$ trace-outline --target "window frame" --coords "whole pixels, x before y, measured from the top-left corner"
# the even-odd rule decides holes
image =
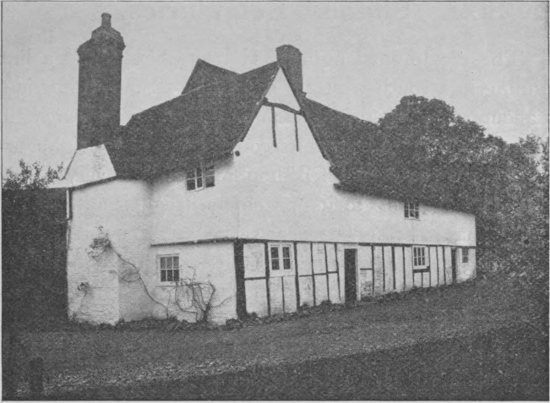
[[[416,220],[420,220],[420,203],[416,202],[405,202],[404,205],[404,215],[405,219]]]
[[[194,192],[202,190],[213,187],[215,187],[215,162],[205,163],[201,162],[198,166],[186,170],[185,173],[186,190],[189,192]],[[190,190],[190,181],[192,181],[194,187]],[[198,185],[200,180],[200,186]],[[192,172],[192,175],[189,174]]]
[[[469,248],[461,248],[461,260],[462,264],[469,264]]]
[[[173,285],[181,280],[181,273],[180,268],[181,266],[179,260],[179,254],[164,254],[162,255],[157,255],[157,263],[158,279],[158,283],[162,285]],[[169,267],[162,268],[162,259],[166,259],[169,258],[177,258],[177,267],[173,267],[174,264],[172,260],[172,267],[168,268]],[[163,270],[167,272],[172,270],[172,278],[174,278],[174,274],[177,270],[177,280],[162,280],[162,272]],[[168,278],[168,275],[165,276]]]
[[[413,270],[425,270],[429,268],[429,260],[428,247],[426,246],[418,245],[414,245],[412,248]],[[417,258],[417,257],[415,252],[418,250],[422,250],[424,252]],[[421,257],[423,261],[423,264],[416,264],[417,259],[420,260]]]
[[[293,244],[286,242],[269,242],[268,245],[268,251],[267,249],[269,266],[270,277],[279,277],[291,275],[295,275],[294,252]],[[272,254],[272,248],[277,248],[278,253],[277,260],[279,269],[274,269],[273,266],[274,260]],[[286,258],[284,251],[285,248],[288,248],[288,255]],[[285,262],[288,262],[288,268],[285,268],[286,265]]]

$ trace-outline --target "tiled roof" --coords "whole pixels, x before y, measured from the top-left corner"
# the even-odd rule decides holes
[[[151,108],[133,116],[124,128],[118,139],[106,145],[117,175],[124,177],[147,177],[193,165],[200,161],[217,158],[232,151],[238,142],[244,137],[257,114],[263,100],[273,81],[279,68],[279,63],[275,62],[243,74],[231,76],[225,80],[191,90],[169,101]]]
[[[381,136],[378,126],[372,123],[335,110],[319,103],[304,97],[300,101],[306,120],[325,158],[330,161],[333,166],[341,168],[350,165],[356,165],[365,155],[379,140]]]
[[[402,139],[392,137],[382,132],[376,124],[362,120],[350,115],[338,111],[306,98],[302,98],[301,105],[307,121],[324,155],[331,163],[331,170],[340,181],[336,188],[348,191],[405,201],[414,199],[434,205],[443,205],[434,189],[428,189],[431,179],[420,183],[419,176],[426,177],[426,172],[417,172],[414,167],[403,172],[395,162],[408,157],[402,153],[406,150]]]
[[[217,159],[232,152],[237,144],[247,133],[280,67],[277,61],[243,74],[237,74],[199,60],[182,95],[133,116],[115,140],[105,145],[117,174],[122,177],[144,178],[196,165],[201,161]],[[436,177],[420,183],[418,177],[433,174],[416,172],[414,166],[405,172],[397,172],[395,161],[406,158],[406,144],[381,132],[378,125],[335,110],[312,100],[293,89],[306,120],[324,157],[331,163],[331,170],[340,182],[337,187],[344,190],[400,200],[416,199],[434,205],[446,207],[431,184],[435,183]]]
[[[238,74],[229,70],[221,68],[206,62],[200,59],[198,59],[182,93],[184,94],[200,87],[233,78],[237,78]]]

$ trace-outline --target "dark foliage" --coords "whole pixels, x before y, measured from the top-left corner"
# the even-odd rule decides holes
[[[2,272],[3,324],[10,320],[18,323],[31,322],[46,315],[57,317],[66,315],[66,232],[65,211],[66,201],[65,191],[61,189],[44,189],[40,190],[7,190],[2,192]]]
[[[9,169],[7,170],[5,178],[2,185],[2,190],[35,190],[44,189],[55,180],[61,179],[64,168],[62,163],[55,169],[50,167],[49,166],[45,172],[42,166],[36,162],[30,165],[24,162],[24,160],[19,161],[20,172],[16,173]]]
[[[359,152],[351,153],[352,157],[347,165],[341,164],[338,173],[343,188],[375,195],[473,213],[476,217],[479,268],[486,274],[506,272],[506,275],[523,275],[541,286],[547,282],[547,271],[541,272],[539,268],[548,267],[548,141],[530,135],[516,143],[508,144],[500,138],[487,134],[482,126],[456,115],[453,108],[442,101],[412,95],[402,98],[398,106],[378,122],[379,131],[363,128],[363,137],[357,141]]]

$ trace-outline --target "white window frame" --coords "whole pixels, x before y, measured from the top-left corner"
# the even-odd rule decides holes
[[[267,249],[268,256],[270,275],[272,277],[286,276],[291,275],[295,275],[294,255],[293,244],[291,243],[281,242],[277,243],[273,242],[274,243],[268,243],[268,251]],[[272,248],[277,248],[278,252],[278,263],[279,269],[274,269],[273,259],[272,252]],[[289,256],[287,257],[284,256],[284,248],[288,248]],[[289,262],[289,267],[285,269],[285,260]]]
[[[173,284],[181,279],[181,275],[179,258],[179,254],[168,254],[164,255],[157,255],[157,260],[158,280],[159,284],[164,285],[169,285]],[[166,259],[169,258],[177,258],[177,267],[169,267],[162,268],[162,259]],[[167,280],[168,275],[165,276],[166,280],[162,280],[162,270],[168,272],[168,270],[172,271],[172,278],[174,278],[173,274],[177,271],[177,280]],[[174,263],[172,259],[172,266]]]
[[[428,268],[429,264],[429,260],[428,249],[426,246],[419,246],[415,245],[417,246],[413,246],[412,254],[413,262],[413,270],[422,270]],[[417,250],[419,251],[422,250],[424,251],[420,254],[423,256],[418,256],[418,258],[414,255]],[[423,258],[423,264],[419,262],[417,265],[418,260],[422,260],[420,259]]]
[[[186,170],[186,190],[191,192],[198,191],[215,186],[215,163],[210,163],[206,164],[202,162],[200,165],[194,168]],[[193,183],[193,189],[188,188],[190,183]]]
[[[404,205],[404,215],[406,219],[417,220],[421,219],[420,218],[419,209],[420,204],[416,202],[405,202]]]
[[[461,260],[462,264],[469,264],[469,248],[461,248],[461,255],[462,253]]]

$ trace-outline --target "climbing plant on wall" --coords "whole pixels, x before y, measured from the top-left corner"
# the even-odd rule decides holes
[[[88,249],[88,255],[93,259],[97,259],[102,255],[109,252],[114,253],[118,259],[124,263],[124,268],[119,274],[119,279],[124,282],[129,283],[140,283],[146,296],[154,303],[163,307],[166,317],[170,317],[171,308],[175,308],[182,313],[194,315],[195,321],[201,323],[209,322],[211,318],[211,313],[213,309],[222,305],[229,297],[218,304],[214,305],[213,300],[216,292],[216,288],[210,281],[202,282],[197,280],[195,268],[188,266],[192,273],[190,276],[183,277],[167,286],[161,288],[166,295],[166,302],[162,302],[158,297],[153,296],[142,276],[141,269],[124,257],[114,246],[107,233],[99,226],[99,235],[93,239]],[[88,294],[88,288],[93,286],[86,283],[87,288],[83,290],[83,300]]]

